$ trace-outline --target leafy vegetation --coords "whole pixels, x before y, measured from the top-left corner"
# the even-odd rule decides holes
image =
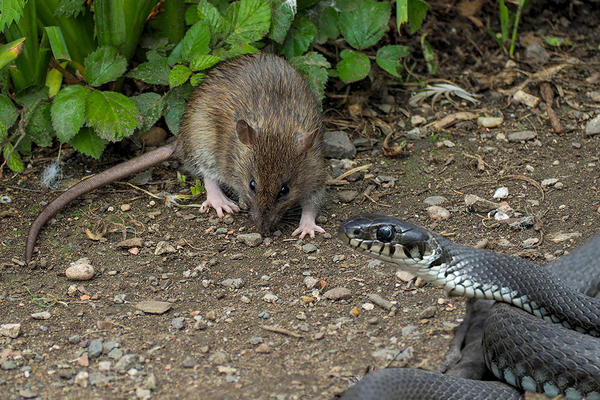
[[[304,75],[319,101],[323,100],[328,79],[337,78],[348,84],[369,77],[375,64],[391,78],[400,79],[407,75],[402,62],[411,52],[409,47],[395,43],[402,31],[411,35],[419,31],[427,14],[428,4],[423,0],[296,0],[167,0],[0,0],[0,147],[5,165],[15,172],[24,168],[21,156],[30,154],[33,146],[51,146],[54,142],[67,143],[82,153],[98,159],[107,144],[144,132],[160,121],[176,136],[183,116],[186,101],[192,90],[204,80],[209,69],[219,62],[266,48],[283,55]],[[434,75],[438,67],[435,53],[424,33],[420,38],[421,50],[429,72]]]

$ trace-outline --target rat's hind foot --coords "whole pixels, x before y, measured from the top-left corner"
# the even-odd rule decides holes
[[[316,219],[316,212],[311,208],[303,208],[299,226],[292,234],[292,236],[300,235],[299,238],[302,239],[307,235],[308,235],[312,238],[316,237],[314,232],[325,233],[325,230],[316,224],[315,217]]]
[[[205,178],[204,182],[207,198],[201,205],[200,212],[205,213],[209,212],[211,207],[215,210],[219,218],[224,218],[224,213],[234,213],[239,211],[239,207],[225,195],[216,181]]]

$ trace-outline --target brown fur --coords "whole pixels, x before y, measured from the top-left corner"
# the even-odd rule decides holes
[[[325,170],[321,147],[322,138],[320,113],[314,96],[302,76],[285,61],[277,56],[265,54],[240,57],[233,63],[226,63],[210,72],[205,81],[197,90],[189,101],[177,143],[177,150],[189,170],[196,175],[208,176],[236,192],[241,200],[248,205],[259,230],[268,231],[274,227],[286,211],[296,204],[318,208],[322,198],[325,178]],[[236,129],[237,121],[245,121],[257,134],[257,141],[250,146],[242,143]],[[289,187],[289,194],[285,199],[277,200],[277,194],[284,183]],[[250,179],[256,180],[257,190],[255,196],[249,189]]]

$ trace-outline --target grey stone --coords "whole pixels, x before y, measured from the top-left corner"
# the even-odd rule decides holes
[[[373,302],[375,304],[387,310],[390,310],[393,306],[393,304],[389,301],[385,299],[378,294],[372,293],[367,296],[369,300]]]
[[[323,140],[323,151],[326,158],[335,158],[339,159],[344,158],[354,158],[356,154],[356,149],[344,131],[328,131],[324,133]]]
[[[237,289],[241,288],[244,284],[243,279],[241,278],[230,278],[223,280],[220,284],[225,287],[232,289]]]
[[[168,311],[171,307],[171,303],[159,301],[150,300],[148,301],[142,301],[136,304],[136,308],[146,313],[153,314],[162,314]]]
[[[509,142],[520,142],[535,139],[537,135],[535,131],[527,130],[523,131],[521,131],[509,133],[507,137]]]
[[[339,198],[341,202],[347,203],[351,202],[358,196],[359,192],[355,190],[342,190],[337,193]]]
[[[316,252],[318,249],[319,248],[315,245],[311,243],[308,243],[301,246],[303,252],[308,254],[311,253]]]
[[[600,114],[595,117],[587,122],[585,130],[585,135],[588,136],[592,136],[600,134]]]
[[[237,240],[238,240],[250,247],[255,247],[262,243],[262,235],[259,233],[249,233],[245,234],[240,234],[237,236]]]
[[[122,350],[119,348],[112,348],[108,353],[108,357],[112,359],[120,359],[123,355],[123,350]]]
[[[39,395],[36,392],[29,388],[19,389],[19,395],[25,399],[28,399],[35,398]]]
[[[172,320],[171,324],[175,329],[180,330],[184,329],[185,325],[185,321],[184,318],[180,317],[177,317]]]
[[[198,365],[197,361],[191,356],[188,356],[183,360],[182,365],[185,368],[193,368],[197,365]]]
[[[73,335],[69,336],[68,341],[71,344],[75,344],[79,343],[81,339],[80,335],[74,334],[76,335]]]
[[[127,371],[137,363],[139,359],[138,355],[134,354],[128,354],[124,356],[115,364],[115,370],[120,373],[124,373]],[[91,375],[90,378],[91,380]]]
[[[550,59],[550,55],[542,45],[537,42],[532,42],[526,47],[525,52],[525,59],[527,63],[538,65],[542,65],[546,63]]]
[[[420,318],[425,319],[433,318],[434,317],[437,310],[437,307],[433,306],[430,306],[426,308],[420,313]]]
[[[346,299],[351,297],[351,291],[348,289],[344,287],[338,287],[331,289],[324,293],[323,297],[329,299],[333,300],[337,300]]]
[[[92,341],[91,339],[88,349],[88,357],[91,359],[99,357],[102,353],[103,349],[103,340],[101,339],[93,339]]]
[[[439,205],[447,201],[447,198],[446,198],[442,196],[430,196],[425,199],[424,202],[426,205],[433,206]]]
[[[17,367],[16,363],[12,360],[4,359],[0,365],[0,368],[3,370],[12,370],[17,368]]]
[[[12,338],[16,338],[20,335],[21,324],[17,323],[6,323],[8,324],[4,324],[0,325],[0,336],[4,336]]]
[[[32,313],[31,316],[33,319],[40,320],[47,320],[51,317],[51,313],[48,311],[41,311],[43,312]]]

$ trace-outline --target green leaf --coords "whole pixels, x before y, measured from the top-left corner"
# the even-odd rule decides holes
[[[292,58],[290,62],[303,76],[307,81],[310,87],[318,101],[321,102],[325,94],[325,85],[328,79],[328,75],[327,71],[331,66],[324,56],[316,52],[310,52],[302,56]]]
[[[269,38],[280,44],[283,43],[290,28],[295,14],[294,10],[287,0],[273,0],[272,18],[271,29],[270,27]]]
[[[25,130],[35,144],[41,147],[46,147],[51,146],[54,135],[54,131],[51,120],[51,104],[47,102],[41,102],[34,110],[25,128]]]
[[[344,38],[350,45],[356,49],[364,49],[377,43],[381,38],[385,32],[390,17],[391,7],[390,3],[366,0],[359,2],[358,6],[352,11],[344,11],[340,13],[338,20],[338,26]]]
[[[138,130],[142,132],[145,132],[154,126],[154,125],[162,115],[164,106],[163,98],[157,93],[151,92],[147,92],[131,98],[138,108],[142,117],[141,124]]]
[[[86,118],[88,126],[93,127],[97,135],[104,139],[111,141],[118,141],[131,135],[140,124],[139,119],[141,118],[137,107],[131,99],[117,92],[103,91],[94,90],[87,96],[86,109]]]
[[[4,32],[6,27],[12,24],[12,22],[18,22],[20,18],[23,14],[23,10],[26,4],[26,0],[0,0],[0,7],[1,11],[0,16],[0,32]]]
[[[59,0],[57,5],[54,11],[54,15],[58,17],[63,17],[74,18],[83,12],[85,0]]]
[[[0,143],[6,140],[8,136],[8,129],[4,123],[0,119]]]
[[[227,43],[234,43],[239,42],[244,43],[248,43],[259,40],[267,34],[269,30],[271,18],[271,11],[270,2],[265,0],[242,0],[231,4],[225,14],[224,20],[225,28],[225,35]]]
[[[500,21],[501,31],[501,44],[507,43],[509,35],[509,31],[511,23],[510,13],[503,0],[498,0],[499,8]]]
[[[376,57],[376,63],[384,70],[395,77],[400,78],[400,72],[402,68],[401,58],[405,57],[409,55],[410,50],[407,46],[397,45],[388,45],[382,47],[378,49]]]
[[[9,143],[4,146],[3,152],[3,156],[6,161],[8,166],[12,171],[17,172],[21,172],[24,170],[24,166],[19,155],[17,151],[13,151],[13,146]]]
[[[213,54],[219,57],[224,60],[234,58],[243,55],[253,53],[257,53],[260,51],[251,45],[246,43],[235,44],[229,45],[225,48],[219,48],[214,51],[213,50]]]
[[[284,42],[281,50],[287,59],[302,55],[307,50],[314,39],[317,31],[316,26],[306,17],[300,16],[295,19],[291,29]]]
[[[178,133],[181,121],[182,121],[186,105],[186,101],[191,94],[193,89],[191,85],[186,84],[172,89],[165,95],[165,104],[164,115],[166,124],[170,131],[174,134]]]
[[[209,29],[211,36],[211,43],[215,43],[217,35],[222,32],[224,22],[223,17],[216,7],[210,3],[206,0],[201,0],[197,6],[197,14],[198,18],[206,23]]]
[[[84,63],[86,81],[91,85],[96,87],[115,80],[123,75],[126,70],[127,62],[125,58],[119,54],[115,48],[107,46],[100,47],[85,58]]]
[[[106,146],[108,142],[95,134],[93,129],[84,127],[80,130],[78,134],[70,140],[70,144],[78,151],[94,158],[98,160]]]
[[[191,27],[186,33],[182,41],[181,56],[186,61],[190,61],[195,56],[201,54],[206,54],[209,52],[210,32],[207,24],[203,21],[199,21]]]
[[[44,29],[49,41],[53,55],[56,60],[71,60],[71,57],[61,29],[59,26],[48,26],[43,28]]]
[[[31,155],[32,153],[32,141],[30,137],[26,135],[22,140],[18,143],[16,148],[20,155]]]
[[[433,75],[437,74],[438,62],[437,56],[433,48],[426,39],[427,34],[422,34],[420,41],[421,47],[427,67],[429,74]]]
[[[0,121],[7,129],[11,127],[15,123],[17,119],[19,114],[15,106],[9,97],[3,94],[0,94]]]
[[[26,40],[26,36],[6,44],[0,45],[0,71],[5,66],[15,60],[20,55],[24,48],[23,42]]]
[[[135,68],[128,72],[127,76],[150,84],[165,85],[169,85],[169,78],[170,70],[167,57],[161,56],[150,50],[148,53],[153,53],[157,56],[152,58],[148,57],[148,61],[140,64]]]
[[[428,10],[429,6],[424,0],[408,0],[407,11],[407,19],[410,26],[409,32],[411,35],[418,31],[421,27]]]
[[[21,91],[17,94],[15,99],[17,103],[21,105],[25,108],[30,108],[40,101],[48,99],[48,87],[44,86],[31,86]]]
[[[51,109],[52,125],[61,143],[68,142],[71,138],[77,134],[85,122],[85,114],[86,100],[91,91],[87,88],[80,85],[72,85],[64,88],[57,94],[53,101]]]
[[[335,40],[339,35],[337,24],[338,13],[332,6],[325,6],[312,15],[312,20],[315,24],[317,28],[317,33],[315,38],[315,42],[322,44],[330,40]]]
[[[172,88],[184,84],[188,79],[191,75],[191,70],[187,66],[179,64],[174,67],[171,71],[169,77],[169,86]]]
[[[220,61],[221,59],[220,57],[212,55],[198,55],[191,60],[190,65],[190,69],[193,71],[201,71],[210,68]]]
[[[337,70],[340,79],[346,83],[358,81],[366,77],[370,70],[370,61],[367,55],[363,53],[345,49],[340,54],[342,60],[337,65]]]
[[[191,6],[186,9],[184,17],[186,26],[190,26],[193,25],[201,19],[198,14],[198,11],[196,6]]]
[[[206,74],[202,73],[196,73],[190,77],[190,84],[195,87],[199,85],[202,81],[203,82],[206,77]]]

